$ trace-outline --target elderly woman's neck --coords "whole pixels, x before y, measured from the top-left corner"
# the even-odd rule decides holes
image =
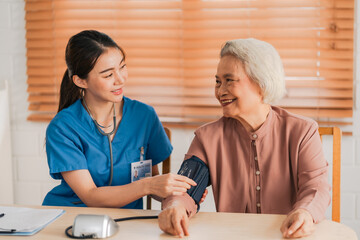
[[[235,117],[237,120],[241,122],[241,123],[248,132],[253,132],[259,129],[263,124],[265,122],[268,115],[270,111],[271,107],[269,104],[263,104],[256,108],[252,110],[253,111],[247,113],[240,116]]]

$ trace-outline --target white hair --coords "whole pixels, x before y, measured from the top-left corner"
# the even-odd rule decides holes
[[[278,53],[272,45],[266,42],[251,38],[247,39],[238,39],[227,41],[221,50],[220,57],[223,57],[227,55],[231,55],[237,58],[243,63],[247,76],[261,88],[263,96],[263,102],[265,103],[272,104],[281,99],[286,94],[284,72],[282,62]]]

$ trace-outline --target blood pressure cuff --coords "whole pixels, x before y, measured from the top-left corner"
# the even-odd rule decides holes
[[[206,188],[206,187],[210,185],[210,180],[209,169],[207,165],[201,160],[197,157],[196,156],[192,156],[192,157],[184,161],[181,166],[179,171],[178,172],[179,175],[182,175],[187,177],[195,181],[197,184],[196,186],[192,186],[191,188],[187,190],[187,192],[194,200],[197,205],[199,210],[200,206],[199,203]]]

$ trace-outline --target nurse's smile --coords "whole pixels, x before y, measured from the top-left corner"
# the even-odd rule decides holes
[[[121,88],[113,91],[111,92],[115,95],[121,95],[123,91],[123,89]]]

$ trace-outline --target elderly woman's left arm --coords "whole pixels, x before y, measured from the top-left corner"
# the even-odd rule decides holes
[[[313,123],[303,139],[299,148],[298,161],[298,168],[297,175],[298,185],[296,200],[292,210],[288,215],[281,228],[284,237],[302,237],[311,234],[314,229],[314,223],[320,222],[324,217],[326,209],[330,203],[330,195],[329,193],[330,187],[327,181],[328,165],[324,157],[321,140],[318,131],[318,125]]]

